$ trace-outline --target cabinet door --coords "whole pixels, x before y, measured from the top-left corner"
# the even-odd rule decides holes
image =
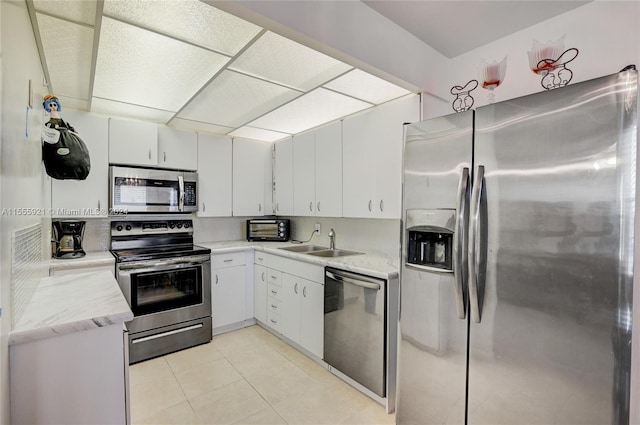
[[[264,142],[253,141],[235,138],[233,141],[233,216],[256,216],[270,214],[272,211],[265,211],[265,166],[271,155],[271,144]]]
[[[244,321],[245,317],[246,295],[245,270],[245,266],[230,267],[214,269],[212,273],[212,310],[213,324],[214,328],[219,328],[223,326]]]
[[[157,153],[158,133],[156,124],[142,121],[135,121],[110,118],[109,121],[109,162],[116,164],[151,166],[157,166]]]
[[[373,216],[380,218],[388,218],[399,219],[401,215],[402,156],[404,133],[404,123],[419,121],[420,111],[419,96],[409,96],[381,106],[372,111],[374,122],[379,123],[376,130],[372,148],[375,158],[375,162],[371,167],[377,171],[374,177],[376,191],[374,195]]]
[[[342,160],[342,122],[340,121],[317,129],[315,136],[315,173],[316,215],[324,217],[342,217],[342,171],[343,167]]]
[[[108,160],[109,144],[108,140],[109,128],[109,122],[108,118],[90,114],[86,112],[69,110],[64,109],[63,118],[74,128],[89,150],[91,167],[88,177],[84,181],[70,180],[60,180],[52,179],[52,193],[51,206],[53,210],[52,215],[56,217],[64,217],[71,214],[75,217],[106,217],[108,213]]]
[[[299,216],[315,216],[316,211],[315,204],[315,133],[312,132],[293,137],[293,163],[294,215]]]
[[[324,287],[322,284],[303,279],[302,282],[302,288],[300,310],[300,345],[320,358],[323,358],[323,335],[324,313]]]
[[[230,217],[232,213],[232,142],[228,137],[198,134],[198,190],[199,208],[197,213],[198,217]]]
[[[372,217],[375,170],[373,170],[373,148],[370,143],[375,136],[373,119],[370,110],[359,115],[343,120],[343,216],[359,218],[364,217]]]
[[[282,334],[296,343],[300,343],[300,294],[302,293],[303,279],[286,273],[282,273],[282,301],[280,305],[281,325],[280,330]]]
[[[196,170],[198,165],[198,157],[197,134],[194,132],[186,131],[164,126],[158,126],[158,166],[166,168],[185,170]]]
[[[266,268],[267,267],[255,264],[254,267],[254,306],[255,318],[262,323],[267,323],[267,291]]]
[[[293,198],[293,146],[292,139],[288,138],[275,144],[275,167],[274,171],[275,183],[275,206],[274,210],[276,215],[294,215]]]

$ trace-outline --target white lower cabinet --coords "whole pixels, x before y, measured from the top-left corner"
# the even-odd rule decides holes
[[[267,260],[267,319],[266,324],[271,328],[319,358],[323,357],[324,273],[324,267],[272,255],[268,255]]]
[[[245,252],[236,252],[238,253],[220,254],[212,255],[211,291],[212,301],[213,334],[217,334],[230,330],[232,325],[241,324],[245,322],[247,301],[246,282]]]

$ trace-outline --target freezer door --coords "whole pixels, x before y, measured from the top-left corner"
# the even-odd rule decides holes
[[[465,171],[471,168],[473,136],[473,110],[407,126],[405,130],[402,257],[400,270],[401,286],[399,363],[396,420],[398,424],[463,424],[465,419],[467,328],[463,296],[464,273],[463,260],[465,207],[468,203],[469,179]]]
[[[470,228],[470,339],[468,424],[628,424],[631,335],[632,260],[633,252],[637,105],[637,74],[633,70],[559,89],[479,108],[476,113],[475,176]]]

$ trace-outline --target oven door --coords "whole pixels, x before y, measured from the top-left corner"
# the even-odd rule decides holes
[[[120,287],[134,314],[134,319],[127,324],[129,331],[133,333],[175,324],[203,317],[211,316],[211,283],[210,255],[191,256],[167,259],[123,263],[119,263],[116,268],[116,277]]]

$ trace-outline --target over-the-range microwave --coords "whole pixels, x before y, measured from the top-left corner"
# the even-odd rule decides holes
[[[145,168],[114,166],[109,166],[110,186],[110,211],[120,211],[128,213],[188,213],[197,211],[198,207],[197,198],[197,172]]]
[[[288,241],[290,233],[290,221],[286,219],[260,218],[258,219],[250,219],[246,221],[246,232],[248,241]]]

